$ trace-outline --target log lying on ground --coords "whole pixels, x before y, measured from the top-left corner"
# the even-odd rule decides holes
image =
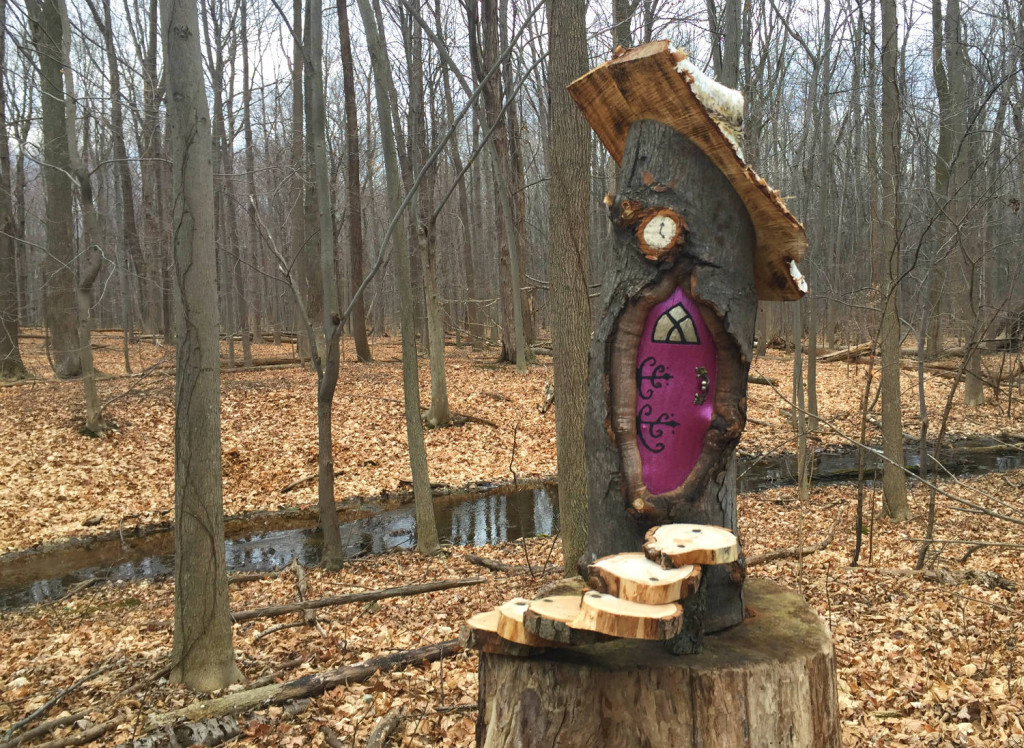
[[[374,591],[354,593],[317,599],[294,603],[235,612],[231,613],[234,623],[261,618],[273,617],[327,607],[370,602],[396,597],[409,596],[450,589],[481,584],[488,580],[483,577],[470,577],[462,579],[439,580],[434,582],[420,583]],[[160,621],[151,624],[149,628],[163,628],[172,626],[172,621]]]
[[[409,596],[450,589],[481,584],[487,580],[483,577],[472,577],[463,579],[454,579],[408,585],[375,591],[355,593],[312,600],[302,602],[262,608],[232,613],[232,617],[235,623],[258,618],[272,617],[332,606],[377,601],[393,597]]]
[[[705,637],[702,654],[679,657],[667,653],[659,643],[623,640],[588,647],[553,649],[533,658],[520,658],[480,653],[478,744],[494,748],[556,745],[562,748],[631,748],[640,744],[653,748],[733,748],[737,746],[796,746],[802,748],[839,748],[841,737],[836,691],[835,660],[829,633],[813,609],[796,593],[754,577],[745,586],[746,605],[754,615],[732,628]]]
[[[385,672],[401,667],[434,661],[461,651],[461,647],[455,639],[414,649],[401,651],[369,659],[364,662],[310,675],[291,681],[240,691],[205,701],[200,701],[173,711],[151,716],[147,722],[146,730],[153,730],[172,725],[180,720],[191,721],[203,720],[228,714],[248,711],[261,707],[293,700],[317,696],[330,689],[347,684],[363,682],[378,672]]]
[[[544,568],[524,565],[510,565],[503,562],[472,554],[466,554],[462,557],[470,563],[483,567],[496,572],[512,574],[545,574],[552,571],[561,570],[562,567],[551,565],[545,565]]]
[[[725,528],[705,525],[679,523],[654,527],[646,533],[643,550],[647,557],[667,568],[689,565],[714,565],[732,563],[739,558],[739,546],[735,535]]]
[[[650,605],[673,603],[685,598],[696,589],[702,572],[699,566],[687,565],[666,570],[639,551],[617,554],[600,559],[588,567],[588,582],[593,589],[625,600]]]
[[[871,341],[816,357],[817,362],[822,363],[832,363],[845,361],[871,352],[874,344]]]

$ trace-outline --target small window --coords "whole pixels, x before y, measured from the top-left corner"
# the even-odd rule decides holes
[[[676,304],[663,313],[657,320],[654,326],[652,334],[652,342],[661,343],[686,344],[699,344],[700,342],[693,320],[682,304]]]

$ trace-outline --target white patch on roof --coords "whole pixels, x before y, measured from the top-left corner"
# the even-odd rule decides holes
[[[789,265],[790,274],[800,291],[806,294],[809,289],[806,280],[800,271],[795,261],[791,259]]]

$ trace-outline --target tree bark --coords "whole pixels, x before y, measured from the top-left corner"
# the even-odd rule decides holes
[[[665,124],[642,120],[629,128],[612,218],[615,222],[613,264],[607,268],[602,287],[603,312],[590,349],[590,374],[586,420],[586,445],[589,486],[587,563],[606,555],[641,548],[645,531],[658,523],[677,522],[718,525],[736,531],[735,472],[734,450],[744,426],[747,371],[751,357],[757,304],[753,272],[754,230],[744,205],[722,172],[689,140]],[[621,335],[628,330],[642,331],[648,308],[667,297],[677,286],[684,288],[699,305],[718,352],[718,374],[714,398],[714,413],[698,462],[686,482],[668,494],[652,495],[633,477],[639,457],[625,430],[635,415],[635,394],[632,412],[616,394],[616,388],[625,394],[635,376],[635,352],[622,351]],[[664,206],[683,218],[690,229],[679,258],[666,268],[642,259],[634,226],[621,222],[622,205],[633,200],[643,208]],[[709,571],[707,631],[714,631],[742,620],[742,558],[737,566],[712,567]]]
[[[45,318],[49,329],[54,371],[58,378],[80,377],[82,371],[74,269],[76,265],[74,236],[69,133],[67,129],[63,67],[63,29],[57,0],[28,0],[27,6],[34,45],[38,54],[40,89],[42,104],[43,173],[46,199],[46,236],[47,248],[45,296]]]
[[[338,16],[345,118],[345,140],[346,162],[345,176],[347,209],[346,221],[348,234],[350,267],[350,285],[353,295],[357,292],[363,277],[363,256],[362,211],[359,148],[359,127],[347,6],[346,2],[338,2]],[[367,337],[365,302],[361,294],[355,301],[350,318],[358,362],[370,362],[372,358]]]
[[[587,536],[587,473],[584,449],[584,439],[590,324],[588,220],[590,192],[590,128],[564,88],[588,69],[585,20],[586,0],[550,0],[549,75],[551,118],[548,266],[550,284],[551,322],[554,375],[560,521],[565,571],[572,574],[585,549]]]
[[[373,68],[390,209],[391,214],[396,216],[397,223],[392,239],[397,257],[401,320],[404,408],[416,513],[416,548],[419,553],[433,554],[439,549],[420,410],[418,365],[416,352],[414,303],[412,296],[411,265],[404,219],[401,213],[401,179],[392,124],[393,104],[390,97],[390,88],[393,81],[382,32],[378,27],[369,0],[358,0]]]
[[[175,616],[171,679],[199,691],[217,690],[242,679],[234,660],[225,563],[222,497],[219,390],[220,369],[213,216],[213,148],[199,43],[198,13],[194,0],[161,0],[161,11],[168,89],[168,118],[173,158],[174,188],[173,244],[179,303],[175,423]]]
[[[318,501],[321,527],[324,537],[323,564],[329,568],[338,568],[342,560],[341,540],[334,494],[334,472],[332,426],[333,397],[339,374],[339,341],[341,329],[335,268],[333,218],[326,148],[326,118],[324,98],[323,59],[322,0],[309,0],[309,34],[310,98],[311,126],[319,226],[320,272],[323,319],[322,326],[325,361],[319,383],[317,400],[319,447],[318,466],[319,470]]]
[[[880,352],[883,450],[886,460],[883,469],[883,512],[898,523],[910,517],[903,466],[903,436],[900,391],[900,329],[899,312],[900,290],[899,195],[899,110],[897,69],[898,49],[896,6],[895,0],[881,0],[882,20],[882,162],[881,166],[882,206],[881,239],[879,249],[883,254],[880,265],[887,270],[887,290],[884,296],[880,338]]]
[[[701,655],[672,656],[659,643],[625,640],[576,648],[555,649],[530,658],[481,652],[477,746],[535,746],[629,748],[640,745],[656,748],[734,748],[738,746],[793,746],[797,748],[837,748],[841,743],[834,653],[829,633],[817,614],[795,593],[764,580],[750,580],[748,603],[754,615],[733,629],[705,638]]]
[[[429,155],[426,134],[427,126],[422,57],[423,47],[423,31],[416,22],[410,20],[406,35],[407,55],[409,62],[409,123],[412,172],[416,173],[425,168],[416,195],[418,210],[418,220],[415,227],[423,286],[429,359],[431,401],[424,419],[431,427],[447,426],[452,420],[447,391],[444,349],[444,328],[437,273],[436,240],[436,223],[434,217],[434,190],[436,166],[426,163]]]
[[[12,192],[11,167],[6,112],[7,97],[6,86],[6,76],[0,76],[0,167],[0,379],[20,379],[26,377],[27,373],[21,357],[18,337],[19,333],[19,319],[18,286],[15,239],[17,232],[15,217],[11,198]],[[0,0],[0,60],[6,60],[6,0]]]

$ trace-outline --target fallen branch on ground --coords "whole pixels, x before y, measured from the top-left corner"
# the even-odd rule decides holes
[[[424,662],[431,662],[461,651],[461,647],[455,639],[410,650],[405,650],[369,659],[362,663],[302,677],[291,681],[240,691],[216,698],[197,702],[177,710],[152,716],[147,722],[147,730],[153,730],[172,725],[180,720],[196,721],[233,713],[237,713],[297,699],[315,697],[335,687],[365,681],[378,672],[386,672],[397,668]]]
[[[383,748],[392,732],[396,729],[403,719],[403,712],[400,707],[396,707],[387,714],[379,719],[366,741],[364,748]]]
[[[105,673],[115,669],[116,665],[107,663],[75,681],[70,685],[63,689],[26,717],[12,725],[4,735],[5,741],[10,741],[12,745],[17,743],[8,740],[23,727],[44,714],[67,695],[89,681]],[[124,668],[123,664],[118,669]],[[7,742],[2,745],[7,746]]]
[[[959,570],[944,568],[919,570],[907,569],[870,569],[888,576],[915,576],[929,582],[951,586],[968,585],[976,585],[992,589],[1002,589],[1010,591],[1017,591],[1017,584],[1013,581],[1005,578],[993,572],[973,569]]]
[[[545,573],[556,570],[560,570],[562,568],[547,564],[543,569],[523,565],[511,565],[498,561],[472,554],[466,554],[463,558],[468,562],[488,569],[497,572],[512,574]]]
[[[829,546],[834,541],[837,530],[846,513],[840,512],[826,537],[819,542],[810,546],[794,547],[779,549],[751,556],[746,559],[746,565],[748,569],[754,566],[773,561],[791,558],[801,558],[823,550]]]
[[[442,580],[431,582],[419,583],[375,591],[362,592],[316,599],[302,602],[247,610],[232,613],[232,619],[236,623],[259,618],[273,617],[327,607],[375,601],[389,598],[409,596],[461,587],[477,585],[488,581],[483,577],[469,577],[471,578]],[[150,628],[167,628],[173,625],[173,621],[160,621],[150,624]]]
[[[43,743],[34,748],[65,748],[69,746],[78,746],[93,742],[117,727],[121,720],[115,719],[110,721],[96,725],[77,733],[74,733],[64,738],[54,740]]]

